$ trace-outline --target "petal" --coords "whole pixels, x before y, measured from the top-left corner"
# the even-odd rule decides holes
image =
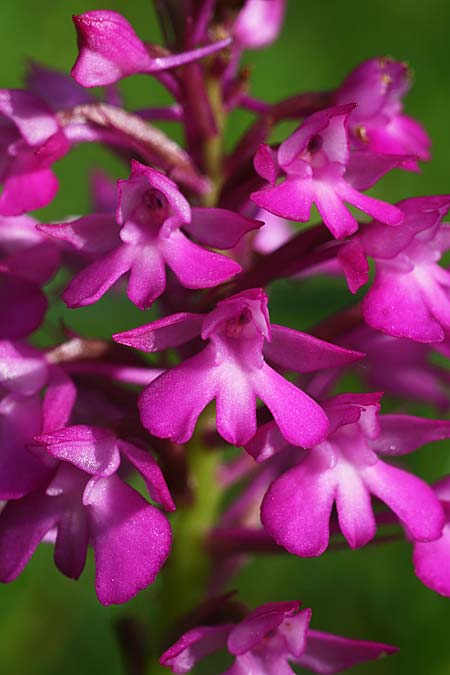
[[[26,77],[27,85],[31,92],[47,103],[53,110],[58,111],[72,108],[80,104],[93,102],[92,95],[76,83],[68,74],[49,68],[47,68],[40,64],[32,62],[28,66],[28,71]]]
[[[275,151],[267,144],[261,144],[258,149],[253,160],[255,169],[258,174],[272,185],[275,185],[279,173],[279,169]]]
[[[372,327],[397,337],[405,337],[422,342],[437,342],[442,340],[444,336],[443,330],[439,324],[433,317],[422,296],[419,285],[413,273],[404,274],[387,271],[378,267],[374,282],[362,305],[362,310],[365,321]]]
[[[413,561],[416,575],[424,584],[436,592],[446,597],[450,597],[450,524],[447,524],[444,528],[442,536],[436,541],[424,543],[416,542],[414,546]]]
[[[364,250],[357,239],[346,243],[338,250],[338,260],[343,269],[350,292],[354,293],[369,280],[369,267]]]
[[[303,557],[319,556],[326,550],[329,540],[329,523],[336,490],[336,479],[333,471],[327,471],[327,464],[321,454],[315,448],[303,463],[285,473],[272,483],[263,500],[261,508],[261,520],[265,529],[276,542],[290,552]]]
[[[71,74],[77,82],[84,87],[102,86],[113,83],[125,76],[144,71],[151,63],[151,59],[144,45],[126,19],[116,12],[105,10],[94,10],[78,16],[73,17],[78,39],[79,53]]]
[[[58,132],[59,128],[55,116],[45,103],[33,94],[25,90],[17,89],[2,89],[0,92],[0,113],[5,117],[15,124],[21,135],[30,146],[39,145]]]
[[[71,379],[58,367],[53,367],[50,371],[50,377],[47,389],[44,395],[42,417],[43,417],[42,428],[43,432],[48,433],[66,426],[69,420],[75,401],[77,395],[77,391],[75,386]]]
[[[230,444],[238,446],[244,445],[256,433],[256,398],[252,383],[247,374],[231,361],[227,361],[219,368],[216,402],[217,431]]]
[[[35,442],[51,455],[60,460],[69,462],[86,473],[94,475],[107,476],[112,474],[118,469],[120,462],[120,456],[116,437],[109,430],[85,425],[76,425],[67,427],[35,437]]]
[[[326,414],[317,403],[301,390],[280,375],[265,363],[263,368],[254,375],[253,380],[257,396],[268,406],[283,436],[292,444],[308,448],[320,443],[326,436],[329,424]]]
[[[17,216],[26,212],[42,208],[48,205],[53,199],[58,189],[58,181],[51,169],[45,168],[31,168],[28,171],[9,175],[4,182],[3,192],[0,197],[0,214],[4,216]]]
[[[265,638],[267,634],[277,630],[286,618],[298,611],[299,607],[299,602],[278,602],[268,603],[257,608],[251,612],[231,630],[227,642],[228,651],[235,655],[239,655],[258,647],[260,642]]]
[[[21,250],[2,259],[2,269],[9,270],[13,275],[19,271],[21,277],[41,285],[50,280],[57,270],[60,262],[60,255],[58,249],[52,242],[42,241],[26,249]]]
[[[171,529],[166,517],[154,507],[148,504],[142,496],[115,476],[105,478],[93,479],[87,484],[83,501],[88,510],[96,564],[96,592],[101,603],[106,605],[126,602],[154,581],[158,573],[168,556],[171,544]]]
[[[120,228],[112,214],[108,213],[99,213],[86,216],[79,219],[61,224],[39,225],[38,229],[51,237],[68,243],[78,250],[88,254],[103,254],[116,247],[120,243],[119,232]]]
[[[37,547],[44,537],[57,523],[60,516],[59,509],[61,505],[59,500],[48,497],[43,493],[36,492],[18,501],[12,501],[7,504],[0,515],[0,581],[5,582],[10,582],[18,576],[30,559]]]
[[[390,225],[398,225],[402,223],[404,216],[400,209],[395,206],[369,196],[363,194],[353,188],[342,180],[337,188],[340,197],[354,206],[366,213],[370,215],[377,220]]]
[[[371,504],[370,494],[355,467],[348,463],[340,463],[337,468],[338,478],[336,489],[336,506],[340,528],[351,548],[357,548],[367,544],[376,534],[376,523]]]
[[[226,646],[227,636],[233,624],[226,624],[221,626],[201,626],[191,630],[186,633],[160,657],[160,663],[165,666],[171,668],[172,672],[179,674],[183,674],[189,672],[199,661],[222,648]]]
[[[327,157],[331,161],[346,165],[348,158],[348,142],[346,130],[346,120],[355,107],[354,102],[350,104],[323,109],[306,117],[302,124],[280,146],[278,153],[278,159],[281,166],[288,169],[295,163],[298,155],[308,149],[308,143],[315,136],[320,134]]]
[[[126,245],[122,245],[110,253],[91,264],[75,276],[67,287],[62,296],[68,307],[74,308],[96,303],[118,279],[129,270],[132,264],[132,249]]]
[[[89,525],[86,512],[79,503],[79,508],[75,508],[73,503],[69,503],[69,507],[59,521],[55,545],[54,557],[56,567],[66,576],[73,579],[78,579],[82,572],[85,566],[89,537]]]
[[[281,29],[284,17],[286,4],[285,0],[271,0],[267,1],[255,0],[248,0],[244,4],[243,8],[239,11],[237,18],[233,26],[233,35],[236,42],[243,47],[249,49],[259,49],[267,46],[273,42],[277,37]]]
[[[350,186],[356,190],[366,190],[373,186],[387,172],[395,168],[407,168],[408,163],[413,159],[410,155],[401,157],[387,154],[376,154],[375,152],[354,150],[350,156],[350,160],[345,175],[345,180]]]
[[[26,279],[8,273],[0,272],[0,306],[9,310],[0,313],[0,339],[12,339],[26,336],[38,328],[44,317],[48,304],[46,297],[37,284]]]
[[[379,426],[379,419],[380,401],[383,393],[377,392],[370,393],[344,394],[336,395],[326,400],[323,404],[324,409],[330,421],[330,430],[328,437],[340,427],[358,422],[364,437],[371,439],[378,436],[380,431]]]
[[[118,205],[116,214],[117,222],[123,225],[131,220],[136,209],[140,205],[145,194],[151,188],[155,189],[162,193],[167,200],[175,219],[179,224],[189,222],[191,217],[191,209],[189,203],[180,191],[175,182],[163,173],[132,159],[131,164],[132,171],[128,179],[118,181]]]
[[[119,445],[120,451],[139,473],[140,473],[144,480],[150,496],[155,501],[163,506],[166,511],[175,511],[175,506],[162,472],[157,463],[150,453],[145,451],[130,443],[119,440]]]
[[[172,232],[169,238],[160,240],[160,247],[166,261],[175,274],[182,285],[188,288],[210,288],[227,281],[242,270],[241,266],[231,258],[206,250],[190,241],[181,231],[177,230]]]
[[[217,390],[217,378],[214,352],[207,348],[200,353],[158,377],[144,390],[139,399],[139,407],[142,423],[153,435],[164,438],[169,438],[178,443],[186,443],[191,437],[198,417],[203,410],[215,397]]]
[[[198,240],[202,244],[213,248],[224,249],[233,248],[245,234],[262,226],[261,221],[248,218],[229,210],[218,208],[192,208],[192,221],[184,225],[183,229]]]
[[[378,461],[377,463],[361,471],[361,476],[371,492],[388,506],[404,524],[413,539],[421,541],[431,541],[437,539],[441,536],[444,520],[443,509],[431,487],[422,480],[415,476],[394,466]]]
[[[263,222],[263,226],[258,231],[255,236],[252,243],[253,250],[261,254],[266,255],[274,251],[279,248],[293,237],[295,233],[294,226],[284,219],[274,215],[261,208],[256,215]]]
[[[256,433],[245,446],[246,451],[258,462],[262,462],[271,457],[275,454],[286,449],[289,445],[285,438],[281,433],[276,423],[272,421],[265,424],[259,427]]]
[[[247,675],[250,673],[253,675],[295,675],[287,660],[288,656],[281,650],[267,651],[265,650],[261,652],[257,651],[244,654],[237,657],[233,665],[221,675]]]
[[[446,439],[450,437],[450,421],[421,418],[408,415],[396,414],[382,415],[378,419],[381,427],[381,432],[378,437],[370,442],[371,447],[378,453],[394,456],[407,454],[431,442]]]
[[[328,675],[342,671],[360,663],[378,659],[396,652],[397,648],[385,644],[366,641],[354,640],[313,630],[308,630],[306,650],[295,662],[303,667],[321,675]]]
[[[17,499],[29,493],[45,483],[49,478],[49,473],[51,469],[27,449],[32,440],[33,435],[39,433],[41,422],[41,408],[38,396],[24,398],[11,394],[2,399],[0,405],[0,499]]]
[[[33,394],[43,387],[47,380],[48,366],[43,357],[38,350],[25,343],[2,340],[0,344],[0,385],[13,392],[26,396]]]
[[[267,188],[251,194],[251,199],[259,206],[276,215],[287,219],[301,222],[305,222],[309,220],[314,194],[312,183],[310,179],[287,178],[284,182],[272,188]]]
[[[361,352],[351,351],[324,341],[302,332],[275,324],[271,324],[271,341],[264,344],[264,354],[267,359],[281,368],[300,373],[308,373],[317,370],[342,366],[360,359],[364,356]]]
[[[420,288],[420,291],[425,303],[435,319],[440,323],[442,327],[448,330],[450,329],[450,296],[449,292],[450,276],[448,272],[435,263],[431,265],[417,266],[414,271],[414,275]]]
[[[166,286],[166,276],[164,260],[157,248],[153,246],[144,246],[136,256],[131,265],[130,276],[127,289],[127,294],[130,300],[142,310],[148,309],[158,297],[160,297],[164,291]]]
[[[352,235],[358,228],[358,223],[355,218],[345,206],[340,195],[333,184],[329,184],[324,181],[314,181],[314,201],[322,217],[324,222],[335,238],[342,238]]]
[[[125,332],[113,335],[113,339],[117,342],[140,350],[146,352],[155,352],[162,351],[168,348],[177,347],[200,335],[204,315],[200,314],[186,313],[177,313]]]

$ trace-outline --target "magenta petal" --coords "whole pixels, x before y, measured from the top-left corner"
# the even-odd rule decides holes
[[[53,110],[58,111],[72,108],[79,104],[89,103],[93,101],[92,95],[80,86],[67,74],[51,68],[47,68],[40,64],[33,62],[28,64],[28,71],[26,77],[26,82],[31,92],[47,103]]]
[[[12,339],[26,336],[38,328],[42,321],[48,305],[45,295],[35,283],[21,277],[6,273],[0,272],[0,307],[8,307],[8,312],[0,313],[0,339]]]
[[[0,403],[0,499],[17,499],[29,493],[45,483],[49,476],[49,468],[29,451],[26,446],[31,443],[33,435],[39,433],[41,422],[41,410],[39,398],[35,396],[24,398],[13,394],[3,397]]]
[[[89,541],[89,525],[86,512],[80,504],[76,509],[72,503],[69,503],[66,511],[59,520],[55,545],[54,558],[56,567],[65,575],[73,579],[78,579],[84,569]]]
[[[185,361],[180,365],[156,378],[144,391],[139,398],[139,407],[142,423],[153,435],[164,438],[170,438],[178,443],[186,443],[191,437],[198,417],[203,410],[215,397],[217,390],[214,352],[207,348],[199,354]]]
[[[261,144],[256,153],[254,159],[254,167],[258,174],[266,180],[273,186],[274,186],[279,173],[279,169],[276,152],[267,144]]]
[[[244,48],[251,49],[259,49],[267,46],[273,42],[277,37],[282,27],[286,4],[286,0],[246,0],[238,15],[233,27],[233,35],[237,43]]]
[[[412,272],[408,274],[396,273],[378,269],[372,286],[362,304],[362,311],[365,320],[371,327],[397,337],[405,337],[422,342],[438,342],[443,340],[444,333],[439,323],[435,320],[422,296],[420,285]]]
[[[334,473],[325,470],[323,457],[313,449],[310,459],[285,473],[272,484],[264,497],[261,508],[261,520],[265,529],[276,542],[292,553],[304,557],[319,556],[326,550],[329,540],[329,522],[335,496],[336,484]]]
[[[400,209],[397,207],[369,196],[364,195],[353,188],[348,184],[342,181],[337,189],[340,197],[354,206],[366,213],[370,215],[377,220],[390,225],[398,225],[402,223],[404,216]]]
[[[33,394],[43,387],[47,380],[48,366],[44,359],[38,350],[25,343],[2,340],[0,344],[0,385],[13,392],[26,396]]]
[[[336,507],[340,529],[351,547],[357,548],[367,544],[376,534],[376,523],[371,504],[370,494],[360,477],[357,469],[350,464],[342,463],[338,468],[338,480],[336,488]]]
[[[201,626],[187,632],[161,656],[160,661],[161,664],[170,668],[173,673],[182,674],[188,673],[201,660],[213,653],[226,646],[226,639],[234,624],[226,624],[219,626]]]
[[[248,218],[229,210],[218,208],[192,208],[192,221],[184,225],[183,229],[198,240],[202,244],[213,248],[224,249],[233,248],[245,234],[262,226],[261,221]]]
[[[275,422],[268,422],[258,428],[256,433],[245,446],[246,451],[258,462],[262,462],[288,447],[288,443],[278,428]]]
[[[264,344],[264,354],[267,359],[282,368],[300,373],[307,373],[317,370],[342,366],[360,359],[364,357],[362,353],[342,348],[314,337],[308,334],[279,325],[271,324],[271,341]]]
[[[369,267],[366,256],[363,249],[358,241],[350,241],[340,248],[338,252],[338,260],[342,267],[345,275],[350,292],[354,293],[369,280]]]
[[[95,475],[106,476],[113,474],[119,466],[120,458],[117,440],[111,432],[105,429],[83,425],[76,425],[67,427],[44,434],[35,437],[35,442],[51,455],[58,459],[69,462],[86,473]]]
[[[59,509],[61,505],[58,500],[49,498],[44,493],[34,493],[20,500],[9,502],[0,515],[0,581],[5,582],[10,582],[18,576],[30,559],[37,547],[44,537],[57,523],[60,516]]]
[[[74,308],[92,304],[99,300],[118,279],[130,269],[132,263],[131,256],[132,252],[127,245],[123,245],[96,261],[80,272],[74,277],[67,287],[62,296],[68,307]]]
[[[353,640],[338,636],[313,630],[309,630],[307,634],[307,642],[305,652],[295,661],[301,666],[321,675],[330,675],[350,668],[355,665],[380,658],[396,652],[397,648],[385,644],[366,641]]]
[[[39,225],[38,229],[53,238],[61,240],[70,244],[78,250],[88,254],[103,254],[109,251],[115,247],[120,243],[119,232],[120,228],[117,224],[113,215],[106,213],[99,213],[86,216],[70,222],[54,225]]]
[[[387,505],[405,525],[412,538],[419,541],[432,541],[438,539],[441,535],[444,524],[444,515],[442,507],[431,487],[421,479],[407,472],[378,460],[378,462],[360,472],[365,483],[372,493]]]
[[[144,480],[150,496],[155,501],[163,506],[166,511],[175,511],[175,505],[172,498],[161,470],[157,463],[149,452],[143,450],[130,443],[120,440],[119,447],[121,452],[141,475]]]
[[[103,10],[94,10],[73,18],[78,38],[79,54],[71,74],[78,83],[85,87],[102,86],[113,83],[126,76],[143,71],[151,64],[151,59],[143,42],[139,39],[134,30],[125,18],[113,11]]]
[[[164,260],[157,248],[153,246],[144,246],[139,252],[131,264],[130,276],[127,288],[127,294],[130,300],[142,310],[148,309],[157,298],[161,296],[165,289],[166,283],[166,276]]]
[[[58,181],[52,170],[47,168],[35,169],[30,168],[27,172],[13,174],[7,177],[4,183],[3,191],[0,197],[0,214],[6,216],[17,216],[28,211],[36,210],[48,205],[53,199],[58,189]]]
[[[253,378],[256,394],[269,408],[283,436],[292,444],[308,448],[312,447],[324,439],[328,431],[329,423],[326,414],[316,402],[293,384],[284,378],[266,364]]]
[[[305,222],[309,220],[314,194],[311,179],[303,180],[295,178],[287,178],[284,182],[272,188],[267,188],[251,194],[251,199],[259,206],[276,215],[287,219],[301,222]]]
[[[107,478],[93,479],[88,483],[85,491],[83,501],[89,512],[91,537],[93,541],[96,567],[96,592],[101,603],[106,605],[126,602],[154,581],[158,573],[168,556],[171,544],[171,529],[166,517],[154,507],[148,504],[142,496],[114,475]]]
[[[191,212],[190,204],[179,190],[175,182],[163,173],[132,159],[131,164],[132,171],[128,179],[118,181],[118,204],[116,214],[117,222],[123,225],[132,220],[137,207],[141,206],[143,197],[149,189],[157,190],[166,198],[171,210],[171,215],[168,220],[174,220],[178,227],[183,223],[190,222]]]
[[[370,443],[372,448],[378,453],[395,456],[407,454],[431,442],[450,438],[450,421],[421,418],[407,415],[397,414],[391,414],[389,415],[381,415],[379,421],[381,428],[381,432],[379,436]]]
[[[380,401],[383,393],[377,392],[370,393],[344,394],[339,394],[325,401],[323,405],[330,422],[330,430],[328,437],[340,427],[360,421],[361,430],[365,436],[371,439],[378,436],[379,432],[379,419],[378,415],[380,408]]]
[[[450,597],[450,524],[446,524],[444,528],[442,535],[438,540],[431,542],[424,543],[416,542],[414,548],[413,561],[416,575],[424,584],[436,592],[446,597]]]
[[[237,446],[244,445],[255,434],[257,425],[256,420],[256,397],[252,382],[246,373],[231,364],[224,364],[220,369],[216,400],[217,431],[229,443]]]
[[[48,433],[66,426],[69,420],[75,401],[77,395],[77,391],[75,386],[71,379],[58,367],[54,367],[50,372],[50,377],[47,389],[44,398],[42,415],[43,419],[42,426],[42,432]]]
[[[58,132],[58,126],[56,118],[46,104],[33,94],[25,90],[15,89],[2,89],[0,92],[0,114],[4,116],[15,124],[21,135],[30,146],[40,145],[53,135]]]
[[[275,602],[260,606],[247,615],[244,619],[231,630],[227,642],[228,651],[235,655],[240,655],[258,646],[268,633],[276,630],[283,622],[286,618],[290,616],[299,609],[299,603],[295,601],[293,602]]]
[[[398,114],[391,122],[388,127],[388,131],[391,139],[402,149],[403,153],[414,155],[423,161],[430,161],[430,148],[431,142],[430,138],[422,125],[412,118],[406,115]]]
[[[295,675],[287,660],[287,655],[280,650],[273,651],[273,653],[264,651],[260,654],[259,651],[251,651],[237,657],[233,665],[220,675],[246,675],[250,673],[257,675]]]
[[[230,258],[204,249],[190,241],[181,231],[177,230],[171,233],[169,238],[160,240],[160,248],[168,265],[173,271],[183,286],[194,289],[213,287],[228,280],[240,272],[242,268],[239,264]]]
[[[201,331],[201,326],[204,318],[203,314],[181,313],[177,313],[163,318],[146,325],[121,333],[115,334],[112,338],[117,342],[138,349],[145,352],[155,352],[162,351],[168,348],[179,346],[199,335]]]
[[[320,181],[314,181],[314,200],[325,224],[334,236],[339,239],[349,236],[355,232],[358,228],[358,222],[343,203],[343,196],[337,192],[335,185]]]
[[[13,274],[19,271],[21,277],[41,285],[47,282],[55,273],[59,265],[60,259],[59,251],[52,242],[42,241],[30,247],[12,254],[2,260],[2,268],[10,270]]]
[[[353,188],[358,191],[362,190],[366,190],[373,186],[387,172],[397,167],[406,168],[409,162],[415,159],[408,156],[398,156],[383,154],[378,154],[368,151],[362,151],[354,150],[350,156],[350,160],[345,175],[345,181]]]

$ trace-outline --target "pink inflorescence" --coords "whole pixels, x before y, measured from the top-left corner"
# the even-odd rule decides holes
[[[442,476],[432,487],[408,466],[408,455],[431,442],[450,438],[450,421],[441,418],[448,409],[450,377],[443,363],[450,355],[450,277],[441,258],[450,248],[450,226],[444,219],[450,207],[450,194],[407,198],[393,204],[364,193],[394,168],[415,172],[429,157],[429,138],[420,123],[403,113],[403,99],[411,84],[408,66],[388,57],[373,58],[358,66],[334,91],[299,94],[273,105],[251,97],[241,57],[245,50],[264,48],[278,38],[286,8],[285,0],[247,0],[240,2],[167,3],[165,25],[170,38],[166,47],[145,42],[121,14],[101,9],[74,17],[79,51],[71,76],[33,64],[24,90],[0,90],[2,138],[0,231],[0,581],[10,582],[20,574],[39,545],[53,546],[56,568],[75,580],[83,572],[89,547],[94,551],[96,592],[101,604],[125,603],[160,577],[179,601],[178,618],[163,602],[158,617],[166,632],[161,665],[184,674],[209,655],[224,649],[232,659],[227,675],[290,675],[294,664],[318,673],[333,673],[396,651],[388,645],[348,639],[309,629],[311,613],[297,602],[271,602],[251,611],[222,594],[247,555],[267,551],[312,558],[347,542],[352,549],[384,541],[384,526],[412,544],[416,576],[434,591],[450,597],[450,477]],[[83,215],[63,214],[53,223],[29,214],[53,201],[59,186],[52,166],[81,143],[100,143],[124,162],[117,184],[98,171],[90,181],[93,208]],[[350,309],[329,314],[307,332],[290,327],[305,325],[304,308],[297,305],[284,326],[270,320],[282,315],[271,282],[288,277],[294,285],[324,274],[347,279],[346,304],[369,281]],[[151,310],[134,329],[121,324],[120,308],[115,317],[119,331],[107,339],[87,338],[48,319],[48,295],[43,287],[59,272],[50,296],[60,296],[69,310],[93,304],[109,293],[113,307],[122,293],[140,310]],[[173,99],[169,106],[126,111],[117,82],[137,73],[157,78]],[[256,118],[234,148],[225,155],[222,135],[228,113],[241,107]],[[192,580],[176,569],[185,562],[179,548],[185,521],[192,534]],[[182,126],[186,141],[184,148],[155,126],[158,120],[170,120]],[[271,130],[285,119],[295,120],[298,128],[278,145],[270,145]],[[418,416],[407,406],[418,399],[436,411],[436,418]],[[202,505],[209,490],[228,506],[209,511]],[[202,459],[214,467],[206,484],[200,468]],[[318,210],[320,221],[310,224],[313,204]],[[104,85],[100,98],[89,89]],[[170,513],[177,510],[173,536]]]

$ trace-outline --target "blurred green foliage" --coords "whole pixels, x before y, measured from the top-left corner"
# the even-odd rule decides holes
[[[407,111],[423,122],[433,140],[433,160],[419,175],[396,171],[382,180],[375,193],[393,201],[409,196],[449,191],[449,123],[450,3],[446,0],[374,0],[370,3],[324,0],[314,3],[289,0],[288,16],[281,39],[271,49],[245,56],[253,71],[252,94],[273,101],[302,90],[326,89],[337,85],[354,66],[368,57],[387,54],[408,61],[414,69],[416,82],[406,101]],[[297,598],[313,608],[313,627],[400,646],[401,653],[391,658],[354,669],[355,675],[448,675],[450,671],[450,645],[448,641],[450,602],[422,586],[412,573],[411,547],[405,542],[355,551],[330,552],[319,559],[301,560],[285,555],[260,557],[243,569],[235,583],[243,600],[253,606],[261,602]],[[92,559],[79,583],[65,579],[53,567],[50,548],[43,546],[15,584],[0,588],[0,673],[11,675],[89,675],[99,672],[120,675],[124,672],[114,635],[115,618],[135,612],[149,621],[158,595],[158,585],[140,595],[125,608],[103,608],[97,602],[93,588]],[[69,71],[77,51],[70,15],[98,8],[89,2],[73,0],[3,0],[1,12],[1,87],[20,87],[27,58]],[[277,285],[272,294],[274,319],[292,326],[305,327],[353,301],[342,282],[330,280],[322,282],[310,281],[302,285],[286,281]],[[128,173],[102,149],[83,145],[58,164],[61,189],[54,203],[38,216],[43,219],[56,219],[88,210],[87,178],[93,166],[100,165],[116,177]],[[128,302],[106,298],[96,306],[64,314],[69,325],[89,335],[107,335],[148,320]],[[110,0],[107,7],[121,12],[133,23],[141,37],[158,42],[159,34],[150,0]],[[130,109],[168,102],[164,90],[150,78],[136,77],[122,83],[126,102]],[[450,469],[448,447],[442,443],[417,453],[409,464],[431,480]],[[229,125],[230,142],[236,139],[250,119],[249,114],[233,115]],[[62,311],[61,304],[51,313],[55,322]]]

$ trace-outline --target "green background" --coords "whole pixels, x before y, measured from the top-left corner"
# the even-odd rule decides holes
[[[254,67],[252,94],[273,101],[302,90],[330,88],[338,84],[353,67],[368,57],[386,54],[409,62],[415,73],[415,83],[406,103],[407,112],[421,120],[431,134],[433,159],[419,175],[395,171],[376,187],[376,194],[393,201],[409,196],[448,191],[450,85],[449,1],[395,0],[365,4],[351,0],[341,3],[325,0],[313,3],[289,0],[287,20],[280,41],[268,50],[247,54],[246,61]],[[263,557],[244,569],[236,583],[242,599],[253,605],[271,600],[296,599],[313,608],[313,627],[400,646],[402,652],[394,657],[354,669],[355,674],[449,675],[450,671],[450,647],[449,634],[450,602],[422,586],[412,572],[410,544],[398,543],[355,551],[330,552],[319,559],[302,560],[285,556]],[[124,672],[114,637],[114,620],[131,612],[150,613],[158,588],[143,593],[125,608],[102,608],[96,600],[92,580],[92,559],[79,583],[65,579],[53,567],[50,548],[42,547],[16,583],[0,588],[0,672],[10,675],[87,675],[98,672],[120,675]],[[69,71],[77,51],[71,15],[99,7],[88,3],[51,0],[3,0],[0,16],[0,33],[3,58],[0,62],[1,87],[19,87],[28,58]],[[284,283],[274,290],[272,317],[291,326],[306,327],[335,308],[352,302],[344,284],[337,280],[299,285]],[[54,203],[39,216],[45,220],[86,212],[88,205],[87,177],[93,164],[101,165],[117,177],[128,173],[98,148],[85,146],[75,150],[56,167],[62,187]],[[93,308],[74,311],[66,319],[73,327],[90,335],[107,335],[142,322],[142,315],[126,301],[118,304],[107,298]],[[158,32],[150,0],[109,1],[108,8],[122,12],[133,24],[142,38],[158,41]],[[135,76],[122,85],[129,108],[160,104],[168,100],[158,84],[147,78]],[[420,451],[408,464],[432,481],[450,469],[448,449],[444,443]],[[230,139],[235,138],[249,119],[244,114],[230,120]],[[58,316],[60,305],[51,316]]]

